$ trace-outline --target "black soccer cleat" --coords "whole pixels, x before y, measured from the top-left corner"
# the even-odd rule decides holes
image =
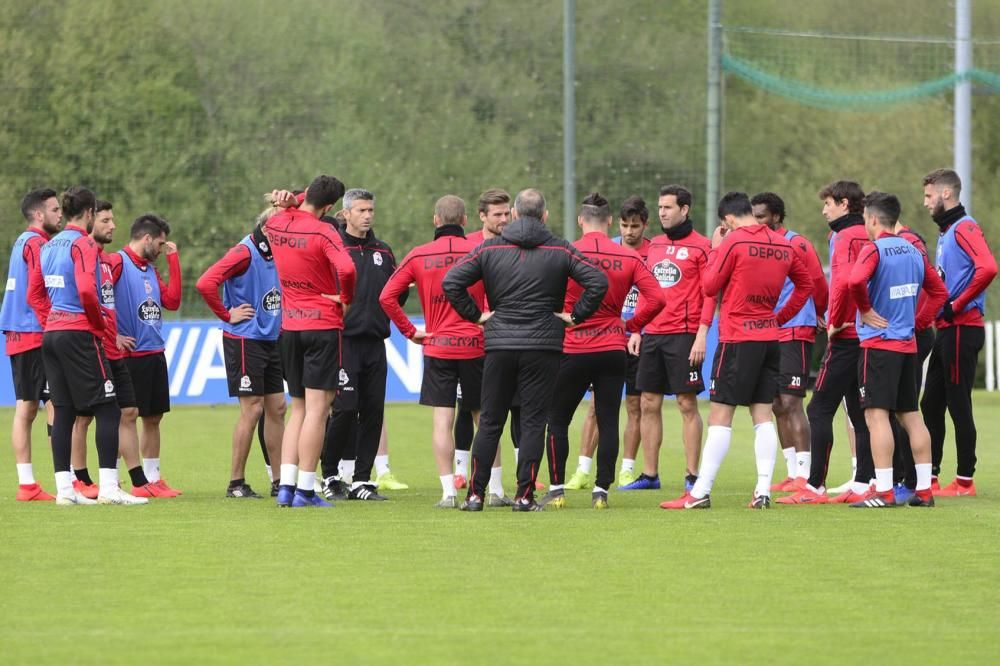
[[[324,497],[329,501],[340,500],[344,500],[348,498],[349,488],[346,483],[338,479],[332,477],[324,480],[322,484]]]
[[[543,511],[545,507],[539,504],[532,498],[522,498],[515,501],[512,507],[512,511],[517,512],[528,512]]]
[[[237,498],[260,499],[262,497],[252,489],[249,484],[244,483],[238,486],[228,488],[226,494],[226,498]]]
[[[277,497],[279,489],[279,482],[280,481],[276,480],[271,482],[271,486],[270,497]]]
[[[758,510],[766,510],[771,508],[771,499],[769,495],[756,495],[748,505],[748,508]]]
[[[347,494],[347,500],[370,501],[387,501],[388,498],[377,493],[374,486],[365,485],[363,484],[351,489]]]
[[[930,495],[925,499],[915,492],[906,504],[912,507],[935,507],[934,495]]]
[[[479,512],[483,511],[484,505],[481,497],[474,495],[469,495],[459,508],[461,511],[474,512]]]

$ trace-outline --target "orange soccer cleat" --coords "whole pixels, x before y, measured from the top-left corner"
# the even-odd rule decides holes
[[[78,479],[73,481],[74,491],[89,499],[97,499],[99,492],[99,487],[95,484],[92,483],[88,484]]]
[[[825,504],[830,502],[830,498],[825,493],[815,492],[808,488],[805,487],[791,495],[775,499],[776,503],[789,505],[808,504]]]
[[[161,489],[175,494],[175,496],[183,495],[183,492],[179,490],[173,488],[168,485],[165,480],[161,478],[161,479],[155,482],[155,485],[158,485]]]
[[[19,485],[15,500],[24,502],[29,501],[54,501],[55,497],[45,492],[37,482],[32,484],[25,484]]]
[[[456,490],[461,489],[465,489],[468,485],[468,480],[464,475],[458,474],[454,478],[454,486]]]
[[[707,509],[711,507],[711,501],[708,495],[702,498],[697,498],[687,492],[680,497],[674,500],[664,502],[659,505],[661,509],[674,510],[699,509]]]
[[[169,488],[165,488],[157,483],[147,483],[146,485],[133,487],[131,494],[136,497],[151,498],[172,498],[177,496],[177,492]]]
[[[773,492],[796,492],[797,489],[794,486],[796,480],[795,477],[786,477],[785,479],[777,483],[771,485],[770,490]]]
[[[932,492],[935,497],[951,497],[966,496],[975,497],[977,494],[975,484],[971,478],[967,482],[956,478],[949,484],[936,490],[932,488]]]
[[[851,490],[849,490],[830,499],[830,503],[834,503],[851,504],[863,501],[867,497],[870,492],[873,492],[873,488],[869,488],[863,493],[857,493]]]

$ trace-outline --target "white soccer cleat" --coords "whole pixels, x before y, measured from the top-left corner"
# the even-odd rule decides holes
[[[72,496],[57,495],[55,504],[64,506],[75,505],[94,505],[99,502],[88,498],[78,492],[74,492]]]
[[[148,504],[149,499],[141,497],[136,497],[124,491],[119,487],[105,493],[103,490],[98,496],[96,503],[107,505],[137,505]]]

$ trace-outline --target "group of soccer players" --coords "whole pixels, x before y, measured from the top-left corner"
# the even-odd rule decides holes
[[[924,178],[924,204],[940,229],[934,262],[921,236],[902,224],[898,197],[837,180],[818,193],[829,225],[830,282],[812,243],[785,226],[785,205],[777,194],[727,193],[718,204],[719,225],[711,240],[695,231],[689,216],[693,195],[679,184],[661,187],[657,204],[662,233],[647,239],[650,211],[638,195],[624,200],[618,216],[619,237],[610,238],[613,217],[608,200],[595,192],[580,204],[581,239],[563,249],[504,237],[518,210],[504,190],[488,189],[477,202],[482,231],[468,234],[465,202],[448,194],[433,208],[433,240],[415,248],[397,265],[391,248],[372,233],[375,195],[320,175],[302,192],[275,190],[251,231],[201,276],[196,287],[223,324],[223,347],[230,394],[239,399],[240,413],[233,434],[229,498],[257,498],[244,473],[254,433],[258,433],[279,507],[327,507],[335,499],[384,501],[379,490],[405,488],[389,470],[384,411],[389,321],[424,350],[420,403],[433,408],[432,449],[443,493],[436,507],[480,510],[483,505],[533,510],[566,506],[566,489],[592,488],[592,507],[606,509],[619,455],[619,415],[624,387],[627,420],[617,486],[623,490],[658,490],[663,397],[673,394],[682,417],[685,492],[662,509],[708,508],[713,483],[729,449],[736,406],[748,406],[753,425],[757,478],[748,506],[787,504],[846,503],[859,508],[933,505],[934,496],[974,495],[976,435],[970,393],[984,336],[984,292],[998,270],[980,228],[959,203],[961,184],[953,170],[937,170]],[[180,260],[165,219],[147,213],[133,221],[127,246],[115,254],[103,251],[115,229],[112,206],[81,186],[65,191],[33,190],[21,202],[28,228],[14,244],[1,316],[17,399],[12,438],[19,479],[18,500],[77,504],[135,504],[180,494],[160,477],[160,421],[170,407],[161,311],[180,307]],[[525,262],[514,261],[499,281],[558,294],[566,334],[549,382],[521,385],[500,364],[536,362],[511,350],[534,344],[529,327],[506,329],[504,351],[488,351],[482,330],[493,314],[486,293],[495,294],[501,313],[516,306],[493,285],[464,280],[483,248],[567,255],[572,278],[518,274]],[[510,413],[515,447],[520,439],[523,406],[527,443],[544,427],[550,486],[539,500],[533,451],[520,460],[518,493],[512,501],[503,491],[499,430]],[[856,441],[855,479],[840,495],[825,492],[835,412],[844,403]],[[32,475],[30,433],[40,401],[48,401],[56,496],[46,493]],[[578,469],[566,480],[569,423],[589,389],[594,399],[584,425]],[[707,434],[698,409],[707,336],[718,309],[720,340],[711,364]],[[939,485],[947,408],[954,424],[959,464],[954,482]],[[501,415],[490,413],[489,433],[469,449],[486,394],[493,398],[506,391]],[[812,397],[805,407],[817,331],[829,337]],[[86,463],[87,426],[95,420],[100,478],[91,480]],[[421,331],[402,309],[410,286],[415,286],[426,323]],[[520,200],[543,222],[544,197],[530,189]],[[785,480],[771,483],[779,446],[788,466]],[[117,457],[124,458],[133,488],[125,493],[118,479]],[[152,262],[166,253],[170,279],[163,281]],[[640,444],[644,455],[639,475],[635,463]],[[931,355],[925,385],[922,366]]]

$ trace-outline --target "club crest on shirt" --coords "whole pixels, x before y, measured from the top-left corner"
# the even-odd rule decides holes
[[[282,300],[281,293],[276,287],[272,287],[272,289],[265,293],[262,299],[262,307],[264,311],[273,316],[275,316],[280,313]]]
[[[381,253],[377,252],[376,251],[373,255],[373,261],[376,266],[381,266],[383,263],[383,259]]]
[[[677,251],[676,255],[678,260],[684,260],[688,258],[688,247],[680,247]]]
[[[674,286],[680,282],[682,278],[682,272],[679,266],[667,259],[665,259],[653,266],[653,274],[662,288],[669,288]],[[685,252],[687,248],[682,248]]]
[[[137,315],[140,321],[149,325],[159,325],[162,315],[160,306],[152,298],[148,298],[138,305]]]

